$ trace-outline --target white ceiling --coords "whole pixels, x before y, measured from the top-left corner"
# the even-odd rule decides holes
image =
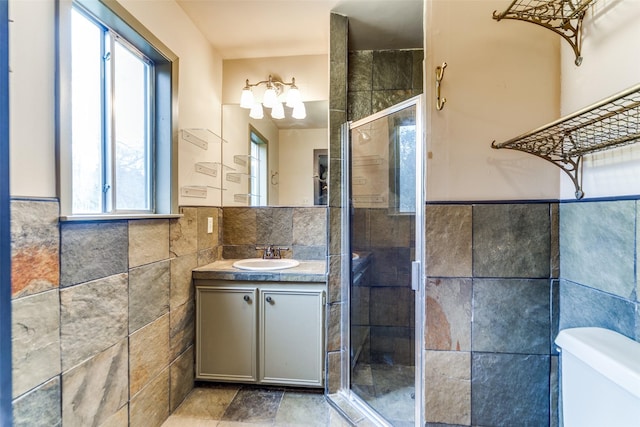
[[[189,17],[224,59],[239,59],[328,54],[330,17],[331,12],[347,16],[349,21],[349,42],[351,50],[374,50],[423,48],[423,0],[176,0]],[[302,121],[287,119],[274,121],[279,128],[316,128],[327,127],[328,102],[316,102],[307,105],[307,119]]]
[[[423,0],[177,0],[178,3],[224,59],[256,58],[301,55],[327,54],[329,43],[329,16],[332,11],[349,17],[350,49],[365,50],[422,48],[423,42],[422,30]]]

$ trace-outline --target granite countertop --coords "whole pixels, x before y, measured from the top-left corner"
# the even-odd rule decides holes
[[[196,268],[192,272],[193,279],[209,279],[239,281],[264,281],[287,282],[325,282],[327,277],[326,268],[326,262],[323,260],[314,260],[300,261],[299,265],[295,267],[280,270],[266,271],[258,271],[242,270],[231,266],[237,259],[227,259],[225,260],[219,260],[201,267]]]

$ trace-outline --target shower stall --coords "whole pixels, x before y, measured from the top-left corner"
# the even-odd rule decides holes
[[[423,151],[421,97],[417,96],[349,125],[349,143],[345,145],[345,162],[348,166],[344,177],[350,212],[344,218],[352,256],[345,277],[349,277],[348,295],[349,307],[349,343],[348,392],[351,399],[379,423],[397,426],[422,426],[423,412],[421,355],[424,317],[423,299],[424,233],[424,155]]]

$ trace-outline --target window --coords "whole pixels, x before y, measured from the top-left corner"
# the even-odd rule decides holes
[[[396,112],[389,120],[390,162],[389,167],[390,199],[390,209],[397,214],[407,214],[414,213],[416,208],[416,151],[417,139],[415,119],[415,106]]]
[[[398,161],[396,178],[397,198],[397,208],[400,213],[410,213],[415,212],[416,197],[416,128],[414,124],[409,125],[401,125],[397,127],[396,144],[397,161]]]
[[[267,167],[268,163],[267,154],[268,142],[256,129],[250,127],[250,154],[251,158],[250,181],[251,206],[267,206]]]
[[[58,135],[61,209],[63,216],[106,216],[170,214],[175,212],[174,153],[172,105],[175,101],[174,69],[178,59],[156,40],[152,44],[147,38],[154,38],[118,4],[90,1],[76,1],[65,11],[64,2],[60,2],[59,27],[60,35],[59,56],[60,92],[59,131]]]

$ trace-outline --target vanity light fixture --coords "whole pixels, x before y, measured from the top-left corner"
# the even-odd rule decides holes
[[[264,117],[264,112],[263,107],[271,108],[271,117],[275,119],[283,119],[285,115],[282,101],[279,98],[284,91],[284,87],[288,86],[285,102],[286,106],[293,109],[292,113],[292,117],[296,119],[304,119],[306,116],[306,109],[301,97],[299,90],[295,84],[295,78],[292,78],[291,82],[284,82],[269,75],[269,79],[251,84],[247,78],[245,86],[242,91],[240,102],[240,107],[250,109],[249,117],[256,119],[260,119]],[[266,87],[261,104],[254,97],[252,88],[264,84]]]

